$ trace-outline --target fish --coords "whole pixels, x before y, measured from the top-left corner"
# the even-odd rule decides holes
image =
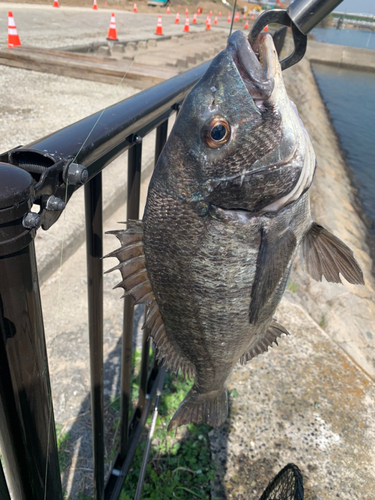
[[[276,51],[270,34],[262,33],[252,47],[241,30],[228,37],[227,47],[214,58],[206,72],[186,97],[150,180],[143,220],[127,222],[127,228],[110,232],[118,237],[121,246],[108,256],[119,258],[119,264],[112,269],[120,270],[122,277],[119,286],[132,296],[136,304],[146,304],[146,325],[155,346],[157,360],[169,370],[194,378],[194,383],[169,423],[169,429],[193,422],[218,427],[224,423],[228,414],[227,381],[237,361],[244,364],[266,351],[288,330],[273,317],[284,292],[298,248],[306,269],[314,280],[341,283],[340,275],[353,284],[364,284],[363,273],[352,252],[343,242],[312,219],[309,201],[309,190],[315,174],[316,160],[311,142],[294,104],[287,95]]]

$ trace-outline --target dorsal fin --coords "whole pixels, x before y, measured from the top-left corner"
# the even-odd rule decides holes
[[[180,370],[183,375],[191,377],[195,374],[195,366],[183,356],[176,351],[167,338],[163,321],[148,277],[144,252],[143,241],[143,226],[141,221],[129,221],[127,229],[107,232],[106,234],[114,234],[120,241],[122,246],[104,257],[115,257],[119,260],[119,264],[108,271],[119,270],[123,279],[115,288],[122,287],[125,291],[125,295],[131,295],[136,304],[145,304],[147,307],[146,319],[143,327],[150,328],[150,334],[157,348],[156,353],[156,358],[160,363],[173,372]]]
[[[301,244],[302,255],[305,263],[306,269],[310,276],[317,281],[321,281],[323,275],[328,282],[341,283],[340,274],[350,283],[355,284],[364,284],[363,272],[354,257],[350,248],[345,245],[342,241],[317,223],[313,222],[309,230],[305,235]]]
[[[251,359],[263,353],[268,351],[268,347],[272,347],[273,342],[278,346],[277,338],[284,334],[289,335],[289,332],[281,325],[274,320],[273,321],[263,336],[247,351],[242,355],[240,359],[240,363],[244,365]]]

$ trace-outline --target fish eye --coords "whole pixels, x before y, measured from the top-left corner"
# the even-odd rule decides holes
[[[214,148],[219,148],[223,146],[229,140],[231,133],[230,125],[226,119],[221,116],[216,116],[209,121],[205,127],[204,132],[204,137],[205,141],[209,147]]]

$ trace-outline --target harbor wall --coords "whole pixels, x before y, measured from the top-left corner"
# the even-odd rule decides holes
[[[286,293],[287,300],[293,301],[303,307],[318,324],[369,374],[375,379],[375,281],[373,275],[373,263],[369,238],[369,231],[362,214],[356,190],[352,183],[349,169],[337,135],[313,74],[309,57],[305,57],[302,61],[283,73],[288,95],[295,104],[312,142],[317,159],[317,171],[310,193],[312,213],[314,219],[338,237],[352,249],[363,270],[366,282],[365,286],[352,285],[346,282],[342,285],[324,282],[315,282],[305,271],[298,255],[295,261],[291,277],[291,285]],[[292,51],[292,42],[288,38],[282,58]]]
[[[331,44],[309,40],[306,53],[307,57],[311,63],[318,63],[338,67],[346,68],[361,71],[366,71],[375,72],[375,50]]]

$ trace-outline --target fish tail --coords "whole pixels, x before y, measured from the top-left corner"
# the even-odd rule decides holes
[[[218,427],[223,424],[227,417],[228,413],[228,400],[227,391],[224,387],[219,390],[206,393],[199,393],[194,385],[180,405],[170,422],[168,428],[168,432],[175,426],[176,428],[182,425],[190,423],[205,423],[214,427]]]

